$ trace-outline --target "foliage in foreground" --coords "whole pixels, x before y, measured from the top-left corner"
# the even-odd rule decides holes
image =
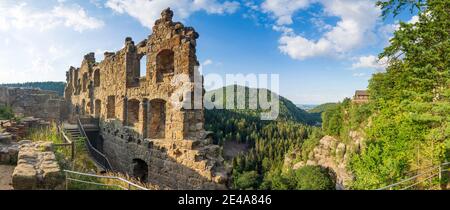
[[[14,118],[14,114],[11,108],[6,106],[0,105],[0,120],[8,120]]]
[[[400,23],[400,27],[391,41],[391,45],[380,54],[380,58],[387,58],[389,64],[386,72],[375,74],[370,82],[369,87],[373,108],[372,122],[366,131],[368,142],[361,154],[354,156],[350,166],[356,177],[353,187],[357,189],[371,189],[383,186],[407,177],[408,171],[418,171],[431,165],[436,165],[448,161],[450,144],[450,18],[450,0],[435,0],[433,1],[420,1],[425,6],[420,6],[419,21],[415,23]],[[384,1],[384,8],[396,9],[406,5],[407,1],[392,1]]]

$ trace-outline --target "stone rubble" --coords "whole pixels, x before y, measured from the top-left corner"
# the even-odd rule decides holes
[[[27,117],[32,116],[50,121],[58,120],[64,117],[66,105],[64,99],[55,92],[37,89],[16,88],[4,87],[0,87],[0,105],[5,105],[11,107],[16,117]]]
[[[13,188],[16,190],[25,190],[48,189],[46,190],[61,189],[64,182],[64,178],[61,171],[55,156],[52,143],[48,142],[34,142],[27,140],[19,141],[19,149],[17,165],[14,170],[12,178]]]
[[[0,123],[0,129],[4,129],[7,133],[0,134],[0,142],[2,138],[2,135],[11,136],[12,140],[19,140],[27,136],[27,135],[31,129],[35,129],[40,128],[47,127],[51,124],[47,121],[45,121],[38,118],[31,117],[28,117],[24,118],[19,121],[12,120],[2,121]]]

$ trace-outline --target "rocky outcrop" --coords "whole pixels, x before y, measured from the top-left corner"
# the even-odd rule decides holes
[[[17,166],[14,170],[12,180],[14,190],[19,190],[51,189],[57,189],[62,186],[64,180],[59,166],[54,153],[52,143],[46,142],[33,142],[26,140],[19,142],[19,149]]]
[[[359,152],[363,139],[362,135],[356,131],[352,131],[348,134],[352,140],[350,143],[345,143],[334,137],[330,136],[326,136],[322,138],[317,146],[308,155],[307,161],[294,162],[293,160],[297,159],[297,155],[301,152],[293,152],[288,159],[287,157],[284,163],[295,170],[300,168],[306,165],[318,165],[330,169],[334,172],[336,180],[336,189],[347,189],[352,182],[354,177],[350,170],[349,171],[347,167],[351,157],[351,154]]]

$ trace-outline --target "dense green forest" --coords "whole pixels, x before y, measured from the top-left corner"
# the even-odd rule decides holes
[[[20,83],[4,84],[0,84],[0,86],[12,87],[23,88],[35,88],[44,90],[48,90],[57,92],[59,95],[63,96],[64,94],[65,82],[27,82],[25,83]]]
[[[232,160],[233,169],[232,178],[232,186],[236,189],[296,189],[299,187],[308,188],[303,180],[309,177],[316,177],[317,184],[316,188],[324,188],[328,189],[328,184],[334,182],[328,177],[328,172],[321,169],[312,168],[307,170],[311,176],[304,176],[294,172],[282,173],[282,169],[285,155],[290,151],[301,146],[305,140],[312,138],[317,139],[321,137],[321,133],[320,128],[311,126],[318,123],[321,120],[316,115],[310,114],[298,108],[290,101],[280,96],[280,114],[278,119],[274,121],[262,121],[259,114],[265,110],[235,109],[231,110],[221,109],[206,110],[206,129],[213,131],[216,135],[216,143],[223,145],[225,142],[230,141],[247,144],[250,149],[245,153],[239,155]],[[226,99],[230,100],[224,92],[221,92],[215,100],[217,101],[223,99],[224,104]],[[206,95],[212,97],[219,91],[224,91],[226,88],[210,91]],[[248,94],[246,94],[246,101],[249,101]],[[247,93],[250,88],[245,88]],[[269,91],[269,95],[274,94]],[[312,184],[315,180],[310,180]]]
[[[324,103],[326,104],[322,104],[315,107],[309,110],[308,109],[308,113],[322,113],[328,109],[333,107],[337,105],[336,103]]]
[[[388,59],[388,66],[385,72],[374,74],[369,84],[370,103],[362,106],[353,105],[347,100],[323,114],[323,129],[325,134],[345,138],[351,129],[363,128],[366,138],[365,146],[360,153],[354,154],[349,167],[355,175],[355,180],[352,187],[356,189],[372,189],[387,185],[407,177],[409,171],[419,171],[433,165],[448,161],[450,145],[450,29],[450,1],[446,0],[422,1],[391,1],[380,1],[378,5],[382,6],[384,16],[395,15],[399,13],[406,7],[414,8],[419,10],[419,21],[415,23],[407,23],[401,22],[398,30],[390,41],[390,45],[378,57]]]

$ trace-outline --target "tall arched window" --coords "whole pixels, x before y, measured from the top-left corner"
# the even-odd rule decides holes
[[[83,85],[83,92],[86,92],[87,91],[88,79],[88,75],[89,74],[85,73],[83,75],[83,82],[82,80],[83,84],[82,87]]]
[[[174,53],[172,50],[168,50],[166,49],[167,50],[162,50],[162,51],[158,53],[156,60],[156,78],[157,82],[163,82],[165,74],[169,74],[174,72]]]
[[[100,85],[100,70],[98,69],[94,71],[94,87],[99,87]]]

